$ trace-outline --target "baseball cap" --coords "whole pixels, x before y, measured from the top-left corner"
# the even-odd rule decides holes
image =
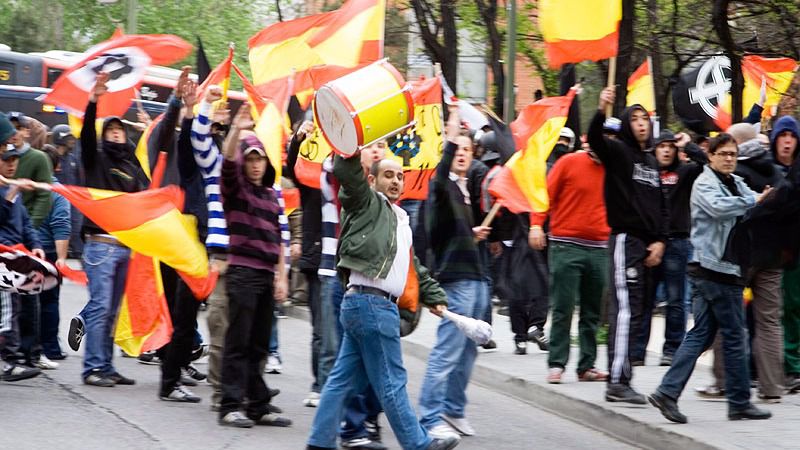
[[[4,114],[0,113],[0,143],[4,143],[13,137],[17,132],[13,124],[9,121],[8,117]]]
[[[256,152],[260,157],[267,158],[267,155],[264,147],[260,140],[254,135],[250,135],[240,140],[240,148],[245,159],[250,153]]]
[[[72,135],[71,131],[68,125],[61,124],[56,126],[52,128],[53,143],[56,145],[66,145],[67,141]]]
[[[673,142],[673,143],[677,142],[677,140],[673,133],[669,130],[663,130],[658,137],[655,142],[656,146],[662,143],[667,142]]]
[[[20,157],[22,153],[15,147],[9,146],[7,150],[3,153],[1,157],[3,161],[7,161],[13,157]]]

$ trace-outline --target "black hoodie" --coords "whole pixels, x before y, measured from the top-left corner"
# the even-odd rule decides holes
[[[121,144],[114,143],[101,139],[111,122],[122,123],[120,119],[115,117],[108,118],[103,122],[100,145],[98,145],[95,125],[97,106],[96,102],[89,102],[84,117],[84,121],[80,137],[82,151],[81,158],[85,173],[85,186],[93,188],[124,192],[137,192],[145,189],[150,183],[135,156],[135,151],[132,145],[127,141]],[[106,232],[84,216],[82,234],[102,234]]]
[[[669,167],[661,167],[661,184],[669,209],[670,220],[669,229],[669,236],[676,238],[688,238],[691,230],[690,205],[690,196],[694,181],[703,172],[703,166],[709,161],[701,148],[695,144],[689,142],[684,150],[691,161],[683,164],[676,153],[673,163]]]
[[[606,118],[602,110],[596,113],[588,129],[588,143],[603,164],[606,171],[604,189],[608,221],[613,233],[627,233],[642,240],[647,244],[657,241],[664,241],[668,234],[669,214],[662,190],[658,164],[653,154],[642,150],[634,135],[630,125],[630,118],[634,110],[647,111],[640,105],[633,105],[625,110],[620,118],[622,123],[619,138],[615,139],[603,137],[603,124]],[[652,148],[652,138],[650,138],[644,148]]]

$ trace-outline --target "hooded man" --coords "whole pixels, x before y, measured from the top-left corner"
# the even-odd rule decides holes
[[[760,193],[768,185],[774,186],[779,176],[770,153],[761,145],[756,128],[752,124],[743,122],[731,125],[726,132],[734,138],[739,149],[739,154],[735,174],[741,176],[749,187]]]
[[[629,350],[636,342],[637,332],[640,328],[647,290],[645,271],[660,264],[668,232],[669,217],[661,187],[659,168],[654,156],[645,150],[652,147],[650,118],[645,108],[637,104],[626,109],[620,118],[621,128],[618,139],[604,138],[605,108],[615,102],[615,87],[607,87],[601,93],[598,109],[588,130],[588,143],[605,167],[605,199],[608,223],[611,228],[609,251],[611,257],[610,276],[609,330],[608,345],[610,374],[606,394],[606,401],[645,404],[645,397],[630,386],[632,371]]]
[[[647,344],[650,337],[652,311],[655,299],[655,286],[658,282],[663,281],[667,298],[665,337],[660,365],[669,367],[673,355],[683,339],[686,326],[686,314],[684,308],[686,274],[689,252],[689,234],[691,229],[689,205],[689,199],[693,183],[702,171],[707,159],[702,149],[691,142],[690,137],[685,133],[674,134],[668,130],[663,130],[655,142],[654,154],[659,165],[662,190],[667,200],[670,215],[669,234],[662,263],[654,272],[651,288],[648,292],[648,301],[645,306],[643,324],[637,344],[632,351],[632,360],[644,363]],[[690,162],[683,163],[679,156],[679,152],[683,152]]]
[[[125,285],[130,254],[130,250],[88,218],[84,218],[82,229],[86,244],[83,255],[83,264],[88,280],[89,300],[81,312],[71,320],[67,342],[73,350],[77,351],[85,333],[86,341],[82,377],[85,384],[102,387],[112,387],[116,385],[133,385],[135,381],[119,374],[112,363],[113,353],[113,330]],[[121,119],[112,116],[103,122],[100,143],[97,142],[95,125],[98,99],[107,92],[108,73],[99,73],[89,99],[80,138],[82,150],[81,159],[85,174],[86,187],[123,192],[138,192],[147,188],[149,181],[134,154],[134,148],[128,139],[125,127]]]

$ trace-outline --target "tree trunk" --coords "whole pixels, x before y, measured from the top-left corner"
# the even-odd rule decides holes
[[[441,61],[443,74],[447,82],[456,93],[457,91],[458,44],[458,32],[456,28],[456,12],[455,10],[456,4],[455,0],[440,0],[441,10],[443,42],[445,57]]]
[[[652,77],[654,86],[656,107],[657,113],[662,124],[669,124],[668,97],[667,86],[663,74],[661,49],[659,39],[656,33],[658,26],[658,0],[648,0],[648,20],[650,35],[650,41],[652,68]]]
[[[504,108],[504,100],[505,78],[504,67],[502,61],[502,56],[503,40],[497,26],[497,12],[498,4],[497,0],[488,0],[488,3],[481,0],[475,0],[476,5],[486,29],[489,42],[489,65],[492,72],[494,88],[495,89],[492,108],[496,114],[501,115]]]
[[[615,82],[617,88],[614,109],[614,114],[619,115],[624,109],[626,104],[627,90],[627,82],[628,78],[632,72],[631,64],[631,60],[634,44],[634,38],[635,0],[622,0],[622,17],[619,28],[619,41]]]
[[[732,123],[737,123],[742,121],[742,94],[744,86],[743,76],[741,70],[741,57],[738,51],[737,46],[732,36],[728,21],[728,12],[730,0],[715,0],[712,11],[712,23],[725,53],[730,60],[732,74],[731,97],[731,113]]]

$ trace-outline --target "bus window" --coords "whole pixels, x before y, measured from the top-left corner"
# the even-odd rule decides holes
[[[47,70],[47,82],[46,87],[50,88],[55,82],[59,76],[63,73],[63,69],[49,67]]]
[[[6,62],[0,62],[0,84],[8,85],[12,85],[16,84],[16,68],[15,64]]]

